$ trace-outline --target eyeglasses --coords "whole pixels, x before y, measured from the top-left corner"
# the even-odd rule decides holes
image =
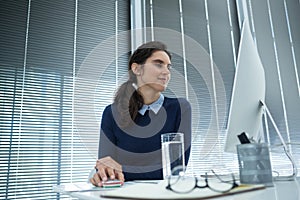
[[[185,176],[184,172],[180,172],[178,176],[169,176],[168,179],[168,184],[166,187],[167,190],[170,190],[176,193],[178,193],[183,194],[192,192],[194,189],[199,188],[199,189],[208,188],[213,191],[215,192],[222,193],[226,193],[239,186],[238,185],[235,179],[234,174],[231,174],[230,179],[231,180],[222,180],[219,175],[217,175],[212,169],[213,175],[212,177],[207,174],[206,172],[204,178],[200,179],[201,178]]]

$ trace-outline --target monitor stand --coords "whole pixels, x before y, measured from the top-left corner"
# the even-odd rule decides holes
[[[289,151],[285,142],[270,112],[264,101],[260,100],[260,105],[262,106],[263,110],[263,116],[266,127],[266,132],[268,136],[269,134],[269,133],[267,125],[267,118],[268,116],[277,134],[278,135],[283,146],[284,151],[287,157],[288,157],[292,164],[293,169],[293,173],[291,175],[287,176],[283,176],[273,177],[275,181],[276,180],[283,181],[290,180],[294,180],[294,179],[297,175],[297,169],[295,161],[292,155]]]

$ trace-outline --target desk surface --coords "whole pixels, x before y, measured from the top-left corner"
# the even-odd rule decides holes
[[[300,200],[300,188],[299,184],[300,180],[299,176],[296,180],[292,181],[274,181],[274,186],[265,188],[265,189],[248,192],[226,196],[213,198],[211,199],[222,200],[246,200],[251,199],[268,200],[272,199],[273,200]],[[87,199],[92,200],[98,200],[105,199],[116,200],[121,198],[106,198],[100,197],[101,193],[103,193],[105,189],[98,188],[100,189],[96,191],[86,191],[72,192],[68,192],[60,190],[60,191],[56,190],[56,192],[60,192],[83,200]],[[135,183],[125,183],[124,187],[126,187],[126,184],[133,184]]]

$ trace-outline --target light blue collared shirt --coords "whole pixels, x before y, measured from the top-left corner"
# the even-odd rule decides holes
[[[164,97],[161,93],[160,96],[156,101],[149,105],[143,105],[143,106],[139,111],[140,114],[143,115],[144,115],[147,110],[152,110],[156,115],[162,106],[164,101]]]

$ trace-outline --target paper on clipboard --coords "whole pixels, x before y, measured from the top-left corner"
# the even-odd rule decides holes
[[[266,187],[263,185],[241,185],[238,187],[227,193],[218,193],[211,190],[209,188],[199,189],[198,188],[189,193],[185,194],[178,194],[166,189],[167,181],[161,181],[160,183],[156,184],[134,183],[121,188],[115,190],[107,191],[101,193],[101,197],[121,198],[122,199],[126,198],[127,199],[175,199],[203,199],[222,196],[231,195],[239,193],[248,192],[255,190],[263,189]]]

